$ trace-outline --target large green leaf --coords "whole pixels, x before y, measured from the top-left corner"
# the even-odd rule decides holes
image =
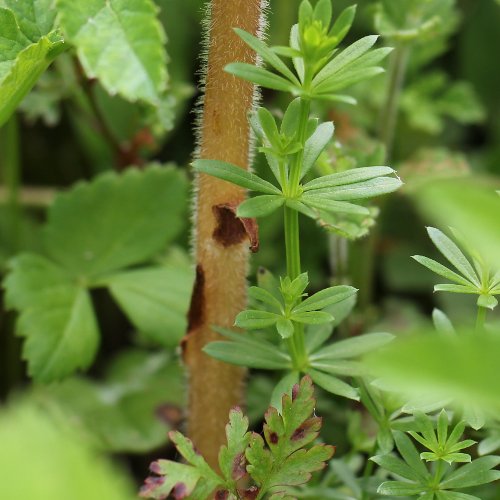
[[[113,452],[146,452],[166,443],[169,426],[166,420],[175,424],[180,415],[184,397],[184,376],[181,367],[165,352],[154,354],[138,350],[130,350],[122,353],[112,361],[104,381],[96,382],[80,377],[74,377],[57,384],[39,388],[35,393],[44,405],[54,405],[63,412],[63,419],[68,419],[93,438],[99,448]]]
[[[53,0],[4,0],[5,7],[12,11],[16,17],[20,29],[25,36],[32,42],[36,42],[42,37],[50,33],[54,28],[54,23],[57,13],[53,6]]]
[[[500,378],[500,365],[498,361],[500,354],[500,340],[497,335],[478,335],[463,333],[459,336],[436,336],[434,332],[423,332],[420,334],[399,340],[379,351],[375,351],[368,356],[367,362],[375,374],[384,377],[398,389],[422,394],[422,391],[440,397],[444,395],[454,397],[468,407],[472,404],[497,411],[500,407],[500,390],[497,382]]]
[[[145,261],[161,250],[169,240],[176,236],[182,225],[182,215],[187,194],[186,180],[181,172],[172,168],[151,167],[142,172],[132,168],[123,175],[105,174],[90,183],[81,183],[70,192],[59,196],[49,210],[47,225],[44,232],[46,249],[50,257],[71,275],[85,282],[124,267]]]
[[[166,53],[164,49],[165,35],[160,23],[156,18],[157,8],[151,0],[88,0],[84,1],[64,0],[57,0],[61,26],[69,42],[75,45],[81,63],[89,77],[98,78],[109,93],[121,95],[127,99],[134,101],[140,99],[154,104],[158,102],[161,94],[165,89],[167,81],[166,62]]]
[[[53,32],[46,36],[39,37],[45,32],[51,22],[46,17],[41,26],[35,25],[29,25],[29,18],[22,17],[24,10],[19,2],[9,2],[15,6],[20,5],[16,9],[20,15],[18,20],[11,10],[0,8],[0,126],[5,123],[17,106],[34,85],[40,76],[50,64],[55,56],[63,49],[64,45],[57,33]]]
[[[439,181],[430,179],[416,191],[415,198],[421,208],[421,211],[443,226],[452,226],[461,232],[465,241],[474,243],[474,247],[485,257],[494,269],[500,268],[500,219],[498,215],[500,211],[500,198],[495,191],[499,186],[491,179],[475,181],[470,179],[446,180]]]
[[[90,297],[86,289],[73,282],[55,265],[43,257],[31,254],[23,254],[12,261],[11,271],[5,283],[6,291],[6,302],[8,306],[22,311],[16,327],[19,334],[26,337],[23,349],[23,356],[28,362],[28,371],[36,380],[47,382],[65,377],[76,370],[87,368],[93,360],[99,340],[99,332]]]
[[[169,347],[176,346],[186,331],[187,323],[186,319],[190,300],[194,276],[189,262],[183,265],[173,262],[162,266],[158,266],[121,272],[110,276],[106,281],[112,295],[137,329],[159,344]]]
[[[132,500],[136,497],[132,483],[124,472],[112,466],[110,461],[97,452],[66,422],[63,426],[55,424],[46,413],[32,405],[24,404],[0,413],[0,468],[2,472],[2,481],[0,481],[0,498],[8,500],[35,498],[39,500],[60,500],[64,499],[81,500],[97,499],[116,500]]]

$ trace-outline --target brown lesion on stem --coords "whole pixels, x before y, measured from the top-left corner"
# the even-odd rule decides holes
[[[190,313],[190,327],[183,344],[184,358],[189,374],[188,434],[210,465],[217,467],[217,458],[220,447],[225,441],[225,427],[230,409],[241,402],[245,371],[241,368],[217,361],[201,351],[207,343],[222,338],[211,328],[215,325],[227,328],[233,327],[235,316],[246,307],[246,278],[248,263],[249,247],[257,248],[257,230],[255,221],[239,219],[235,216],[235,208],[246,198],[246,191],[240,187],[201,173],[197,178],[195,241],[195,254],[198,270],[203,270],[202,285],[199,276],[194,290]],[[257,36],[260,30],[263,0],[212,0],[210,21],[203,115],[199,123],[199,158],[226,161],[245,169],[249,168],[250,132],[247,115],[254,105],[254,86],[225,72],[224,67],[231,62],[238,61],[255,64],[257,55],[232,31],[236,26]]]
[[[249,248],[253,254],[257,252],[259,247],[258,226],[255,218],[239,218],[236,214],[236,208],[235,204],[228,203],[214,206],[213,210],[217,221],[217,225],[213,232],[213,239],[225,247],[229,247],[240,243],[248,238],[250,244]]]

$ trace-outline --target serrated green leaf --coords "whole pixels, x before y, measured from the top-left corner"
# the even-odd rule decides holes
[[[192,163],[193,168],[198,171],[238,185],[254,191],[272,195],[280,195],[281,191],[273,185],[254,174],[229,163],[216,160],[197,160]]]
[[[278,195],[260,195],[246,200],[239,205],[237,209],[237,216],[245,218],[264,217],[273,213],[282,206],[285,204],[285,197]]]
[[[226,71],[238,77],[263,87],[280,91],[291,92],[296,88],[290,81],[267,70],[250,64],[237,62],[228,64],[225,68]]]
[[[182,487],[182,492],[194,500],[205,500],[212,491],[219,486],[224,484],[223,480],[215,473],[200,454],[196,452],[191,441],[176,430],[168,434],[170,438],[176,446],[177,450],[186,460],[189,465],[182,464],[168,460],[159,460],[151,464],[151,471],[159,476],[161,480],[156,477],[147,478],[140,492],[140,496],[147,498],[162,499],[168,497],[172,490]]]
[[[322,151],[324,150],[333,137],[334,129],[333,122],[325,122],[318,126],[314,133],[307,140],[304,147],[300,178],[304,177],[307,173],[314,165]]]
[[[88,281],[124,267],[142,262],[152,257],[177,235],[183,224],[182,218],[187,196],[187,187],[184,175],[174,168],[149,167],[143,171],[132,169],[121,175],[107,173],[98,177],[90,183],[80,183],[72,191],[59,195],[49,210],[47,224],[44,229],[45,246],[50,257],[67,271],[71,276]]]
[[[229,422],[225,428],[227,444],[221,447],[218,457],[220,468],[226,480],[235,487],[236,482],[246,475],[245,452],[250,439],[250,433],[248,433],[248,428],[249,422],[247,417],[243,416],[241,409],[237,408],[233,408],[229,414]]]
[[[338,378],[332,375],[313,369],[308,369],[308,373],[316,384],[328,392],[340,396],[359,401],[359,391],[355,388],[352,387]]]
[[[282,399],[284,394],[291,396],[293,387],[299,382],[300,373],[297,371],[290,371],[280,379],[280,380],[275,386],[272,393],[271,397],[270,406],[275,407],[280,414],[282,413]]]
[[[372,333],[360,335],[352,338],[338,341],[317,351],[311,356],[311,360],[317,361],[331,359],[341,359],[357,357],[375,350],[387,344],[395,338],[391,333]]]
[[[438,262],[424,256],[416,255],[411,257],[422,265],[426,267],[433,272],[439,275],[462,285],[470,287],[472,283],[466,279],[455,272],[447,268]]]
[[[0,126],[4,124],[27,93],[32,89],[38,79],[50,64],[55,56],[63,47],[62,41],[55,36],[51,37],[36,37],[34,32],[28,31],[36,42],[34,43],[22,32],[12,11],[0,7]],[[24,20],[20,23],[25,27]]]
[[[427,231],[431,239],[438,249],[443,255],[460,273],[477,286],[480,286],[480,281],[475,271],[466,257],[453,241],[441,231],[435,228],[429,227],[428,226]]]
[[[31,254],[22,254],[11,263],[11,270],[5,282],[7,306],[22,311],[16,326],[17,333],[26,338],[23,348],[23,356],[28,362],[28,371],[31,376],[41,382],[49,382],[63,378],[78,369],[86,369],[94,359],[99,340],[99,332],[90,297],[87,291],[71,281],[59,268],[43,257]]]
[[[193,272],[189,264],[180,267],[178,263],[167,264],[160,267],[151,267],[121,272],[107,277],[102,282],[108,286],[111,293],[137,330],[161,345],[167,347],[175,347],[186,332],[187,324],[186,316],[189,306],[194,278]]]
[[[154,104],[158,103],[161,95],[166,88],[167,80],[166,64],[167,58],[164,47],[165,35],[161,24],[156,16],[157,8],[151,0],[94,0],[86,2],[75,2],[71,0],[57,0],[57,4],[61,26],[69,42],[75,45],[80,62],[89,78],[97,78],[110,94],[118,94],[131,101],[141,100]]]
[[[14,13],[20,28],[23,33],[30,41],[35,43],[42,37],[49,34],[53,29],[57,12],[53,7],[53,0],[4,0],[5,6]]]
[[[308,481],[312,472],[323,468],[326,462],[333,454],[333,447],[322,445],[317,445],[310,448],[306,448],[318,435],[321,425],[321,420],[317,417],[311,417],[315,403],[313,396],[312,383],[310,377],[304,377],[298,386],[294,388],[292,398],[288,393],[282,397],[282,415],[273,407],[269,407],[265,417],[264,434],[268,449],[259,434],[253,434],[246,455],[249,464],[247,470],[260,489],[260,495],[277,486],[298,485]]]

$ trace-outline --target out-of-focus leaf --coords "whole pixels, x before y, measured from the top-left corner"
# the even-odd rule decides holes
[[[49,256],[75,278],[80,277],[87,281],[132,264],[137,264],[149,259],[177,235],[182,226],[182,215],[187,194],[187,186],[183,174],[174,168],[163,168],[152,166],[143,171],[132,169],[121,175],[108,173],[100,176],[90,183],[81,183],[68,193],[59,195],[49,210],[48,222],[45,228],[45,245]]]
[[[64,49],[64,43],[56,32],[48,33],[47,27],[51,28],[50,14],[42,13],[41,26],[30,24],[32,20],[24,17],[24,7],[30,7],[19,2],[9,2],[17,6],[16,11],[21,15],[18,19],[10,9],[0,8],[0,126],[5,123],[17,106],[34,85],[40,76],[47,68],[58,53]],[[41,6],[44,1],[32,2],[43,10]]]
[[[177,424],[184,398],[183,373],[178,363],[165,353],[151,355],[145,351],[131,350],[123,353],[112,361],[104,382],[96,382],[81,378],[71,378],[60,383],[38,389],[35,394],[43,405],[55,405],[63,411],[63,415],[79,426],[88,435],[93,437],[98,447],[110,452],[127,452],[142,453],[156,448],[166,442],[169,426]]]
[[[86,369],[93,360],[99,341],[98,327],[89,295],[86,289],[73,282],[61,269],[43,257],[32,254],[22,254],[11,263],[11,271],[5,282],[6,292],[6,302],[8,307],[18,309],[21,313],[16,327],[17,333],[26,338],[23,350],[23,356],[28,362],[28,372],[37,380],[44,382],[60,379],[79,369]]]
[[[373,372],[385,378],[396,387],[402,390],[412,392],[425,391],[429,394],[441,395],[446,394],[467,405],[475,404],[481,408],[498,410],[500,406],[500,390],[497,382],[500,378],[500,365],[497,360],[500,355],[500,339],[495,335],[483,334],[479,335],[465,334],[455,337],[439,336],[432,332],[424,333],[393,342],[382,351],[373,353],[365,359]]]
[[[465,241],[474,242],[474,245],[482,255],[486,257],[493,269],[500,269],[500,216],[500,197],[494,192],[495,184],[467,179],[432,181],[424,184],[416,191],[415,198],[422,212],[443,226],[451,226],[463,234]]]
[[[101,499],[112,500],[132,500],[136,497],[133,486],[124,472],[115,467],[92,447],[67,424],[63,426],[58,425],[39,409],[26,404],[1,412],[0,417],[0,467],[2,471],[2,480],[0,484],[0,499],[21,499],[36,498],[40,500],[72,499],[77,500]],[[24,480],[29,469],[29,480]]]
[[[114,298],[127,315],[138,331],[159,344],[169,347],[175,347],[185,333],[187,325],[186,319],[191,295],[194,278],[193,272],[189,262],[182,266],[175,262],[171,263],[167,261],[164,265],[155,267],[126,271],[114,274],[104,280]]]

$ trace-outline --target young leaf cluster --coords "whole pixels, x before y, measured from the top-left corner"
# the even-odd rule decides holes
[[[228,65],[225,69],[232,74],[266,88],[288,92],[306,99],[317,99],[353,103],[357,102],[349,96],[338,94],[339,91],[353,84],[383,72],[382,68],[378,65],[392,49],[386,48],[371,50],[378,36],[366,36],[339,52],[338,47],[350,29],[355,15],[355,7],[347,7],[332,24],[331,0],[319,0],[313,8],[308,0],[303,0],[300,6],[298,23],[292,27],[290,34],[290,46],[269,47],[265,43],[246,32],[236,29],[237,33],[275,72],[248,64],[236,62]],[[282,57],[291,58],[293,65],[293,70],[283,61]]]
[[[215,472],[194,449],[191,441],[178,432],[171,432],[171,439],[187,463],[183,464],[166,460],[154,461],[150,469],[156,475],[147,479],[141,491],[141,497],[160,499],[171,497],[177,499],[205,500],[214,490],[217,498],[235,500],[240,499],[256,500],[285,498],[293,500],[293,496],[287,495],[287,487],[306,483],[314,472],[322,469],[335,452],[332,446],[312,443],[317,439],[321,425],[321,417],[312,416],[315,405],[312,382],[309,377],[305,377],[294,388],[291,395],[283,395],[281,415],[272,407],[266,412],[263,436],[248,431],[248,420],[237,407],[231,411],[226,429],[227,445],[221,447],[219,454],[220,473]]]
[[[222,361],[252,368],[272,370],[286,370],[286,374],[277,386],[281,389],[291,387],[301,372],[309,375],[317,385],[330,393],[356,400],[360,399],[358,390],[341,379],[361,376],[366,373],[365,367],[357,359],[365,354],[382,347],[392,340],[393,336],[387,333],[370,333],[326,344],[332,333],[333,327],[338,324],[348,315],[355,303],[355,289],[347,286],[339,286],[326,289],[313,295],[302,303],[308,305],[307,301],[313,298],[320,299],[323,295],[330,305],[323,305],[325,314],[330,315],[327,323],[307,324],[305,340],[306,358],[303,366],[296,366],[290,354],[284,350],[282,344],[278,345],[272,340],[278,330],[277,318],[265,315],[266,310],[251,310],[250,318],[246,310],[238,316],[236,324],[241,326],[240,319],[246,325],[255,325],[253,328],[245,325],[245,328],[256,331],[240,335],[230,330],[218,328],[215,330],[229,340],[211,342],[203,349],[207,354]],[[277,306],[279,296],[273,288],[252,287],[249,293],[256,297],[266,297],[273,306]],[[273,394],[272,403],[276,408],[280,408],[280,398]],[[274,333],[269,341],[267,334],[270,330]]]
[[[371,459],[380,466],[390,472],[398,480],[384,481],[378,489],[378,494],[398,497],[407,496],[427,500],[480,500],[479,497],[458,491],[462,489],[489,483],[498,480],[500,476],[500,471],[494,469],[500,462],[500,457],[491,456],[479,458],[463,466],[454,467],[444,462],[442,456],[438,457],[436,467],[431,470],[426,466],[412,441],[402,432],[394,430],[394,437],[397,449],[402,458],[389,454],[376,456]],[[432,445],[432,449],[437,449],[436,436],[432,437],[435,431],[425,430],[428,439],[419,436],[419,441]],[[460,437],[460,427],[456,427],[448,439],[449,448],[453,449],[452,441]],[[438,426],[438,434],[446,431],[442,421]],[[446,438],[442,434],[441,443],[446,442]],[[437,456],[431,452],[429,458],[433,459]]]
[[[467,249],[470,259],[466,256],[453,240],[436,228],[429,227],[427,231],[432,241],[441,253],[456,270],[453,270],[432,259],[419,255],[412,257],[418,262],[437,274],[453,282],[453,284],[439,284],[434,286],[434,291],[470,294],[478,295],[477,306],[492,309],[499,303],[495,296],[500,294],[500,271],[492,270],[479,253],[472,249],[466,244],[458,232],[453,231],[454,237]]]
[[[236,317],[235,326],[247,329],[261,329],[266,327],[275,326],[278,333],[283,339],[291,337],[294,331],[294,323],[311,324],[319,324],[331,322],[334,318],[330,313],[323,311],[324,308],[346,299],[356,293],[356,289],[346,286],[328,287],[302,301],[302,297],[306,296],[305,290],[309,283],[307,273],[303,273],[293,280],[287,277],[281,279],[279,291],[279,296],[261,287],[250,287],[248,293],[250,298],[264,306],[260,309],[252,309],[243,311]]]

